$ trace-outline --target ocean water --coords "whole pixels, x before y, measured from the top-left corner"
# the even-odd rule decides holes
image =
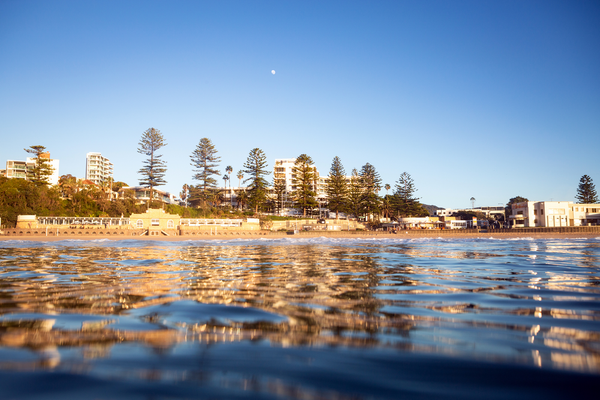
[[[595,394],[600,377],[600,239],[344,239],[317,238],[163,242],[157,241],[66,240],[55,242],[0,241],[0,399],[249,399],[394,399],[415,398],[498,399],[573,398]]]

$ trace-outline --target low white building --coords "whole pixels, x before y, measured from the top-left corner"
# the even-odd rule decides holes
[[[123,187],[119,190],[118,195],[119,198],[126,198],[128,195],[133,196],[134,199],[141,203],[146,202],[150,199],[150,189],[146,187],[138,186],[134,187]],[[168,192],[163,191],[153,187],[152,194],[153,192],[153,201],[160,201],[167,204],[176,204],[175,197],[174,195]]]
[[[600,204],[575,204],[571,202],[561,201],[540,202],[532,201],[513,204],[512,209],[512,213],[509,218],[511,227],[558,227],[581,226],[600,225]]]
[[[402,229],[418,228],[421,229],[432,229],[441,227],[446,226],[450,229],[448,225],[443,221],[441,221],[436,217],[428,217],[404,217],[398,218],[397,223],[399,228]]]
[[[488,217],[496,215],[504,215],[504,207],[500,206],[495,206],[491,207],[480,207],[476,208],[456,209],[439,209],[435,211],[435,215],[441,217],[446,217],[455,215],[461,212],[472,212],[481,213]]]
[[[449,220],[445,220],[444,222],[445,226],[445,229],[468,229],[477,228],[478,224],[476,219],[472,220],[461,220],[451,219]]]

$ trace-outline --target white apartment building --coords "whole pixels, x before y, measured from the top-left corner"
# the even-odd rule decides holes
[[[512,227],[562,227],[577,226],[600,225],[600,204],[575,204],[571,202],[562,201],[540,202],[529,201],[512,205],[512,214],[509,218]]]
[[[296,162],[296,158],[290,158],[286,159],[276,159],[273,173],[274,181],[284,181],[286,189],[286,193],[289,194],[297,189],[293,182],[295,175],[293,171]],[[321,176],[315,166],[314,171],[316,175],[316,187],[313,188],[316,193],[316,198],[319,203],[324,203],[327,197],[326,190],[327,176]]]
[[[296,189],[294,188],[292,183],[293,177],[293,170],[296,160],[294,157],[289,159],[276,159],[274,167],[274,181],[284,181],[286,186],[286,192],[290,192]]]
[[[85,179],[90,181],[99,186],[106,182],[110,182],[113,178],[113,165],[108,158],[102,156],[101,153],[91,152],[86,154],[86,168]]]
[[[8,178],[17,178],[29,180],[33,179],[33,172],[36,162],[35,158],[28,157],[25,161],[17,160],[7,160],[4,176]],[[41,157],[49,159],[49,165],[53,170],[52,174],[48,179],[48,183],[51,185],[58,185],[59,177],[59,160],[50,159],[50,153],[43,153]]]
[[[6,165],[5,176],[8,178],[15,178],[26,179],[31,178],[32,174],[32,170],[35,164],[28,164],[27,161],[13,160],[7,160]]]

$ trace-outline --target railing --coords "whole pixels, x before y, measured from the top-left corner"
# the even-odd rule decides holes
[[[123,225],[127,226],[130,222],[129,218],[120,218],[98,217],[38,217],[37,220],[39,225],[96,225],[123,226]]]

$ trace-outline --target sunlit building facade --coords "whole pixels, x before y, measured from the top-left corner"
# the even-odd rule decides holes
[[[91,152],[86,154],[86,168],[85,179],[90,181],[99,186],[112,181],[113,177],[113,165],[107,157],[103,157],[101,153]]]
[[[273,172],[274,182],[275,184],[280,183],[285,183],[285,194],[284,209],[292,206],[290,194],[298,188],[293,184],[296,177],[293,170],[296,162],[296,158],[290,158],[288,159],[276,159]],[[316,167],[312,167],[316,176],[315,183],[312,188],[315,192],[317,201],[322,205],[326,203],[327,196],[326,192],[327,176],[320,176],[320,175]]]
[[[25,161],[19,160],[7,160],[5,172],[2,176],[9,178],[16,178],[30,180],[34,178],[33,172],[37,159],[28,157]],[[50,158],[50,153],[46,152],[41,154],[42,158],[48,159],[48,164],[52,169],[52,173],[48,179],[48,183],[51,185],[57,185],[59,180],[59,160],[53,159]]]
[[[559,227],[582,226],[593,226],[600,225],[600,204],[575,204],[571,202],[561,201],[542,201],[538,202],[534,201],[516,203],[512,207],[512,214],[509,218],[512,227]]]

